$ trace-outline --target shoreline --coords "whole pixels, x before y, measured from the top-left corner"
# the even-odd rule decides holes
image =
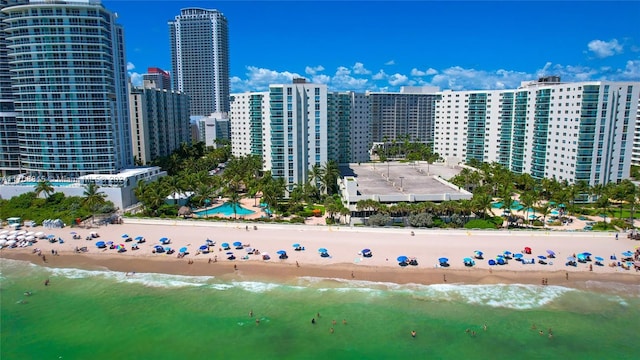
[[[76,268],[88,270],[107,270],[128,273],[155,273],[197,276],[214,276],[222,280],[249,281],[253,280],[295,283],[298,278],[309,277],[401,284],[519,284],[542,285],[542,279],[548,279],[547,284],[586,290],[592,281],[636,285],[640,284],[640,272],[610,265],[611,260],[604,260],[600,267],[591,262],[565,267],[565,257],[586,251],[607,259],[624,251],[635,251],[640,242],[627,239],[623,232],[617,241],[613,233],[582,232],[449,230],[345,227],[307,225],[257,224],[257,231],[241,222],[210,222],[187,220],[127,219],[124,224],[87,228],[30,228],[26,231],[39,231],[64,239],[64,243],[51,243],[44,239],[31,246],[0,250],[0,258],[28,261],[36,265],[57,268]],[[548,265],[532,264],[525,265],[513,260],[502,266],[490,266],[486,261],[507,250],[518,253],[525,247],[532,247],[534,252],[523,256],[535,259],[552,248],[557,257],[548,261]],[[171,239],[170,248],[188,247],[188,253],[182,258],[177,258],[177,252],[171,255],[154,253],[153,248],[163,236]],[[260,255],[247,255],[244,249],[231,249],[238,259],[226,260],[226,250],[219,248],[223,242],[233,243],[237,241],[262,251]],[[109,240],[126,245],[127,252],[96,248],[95,242]],[[476,260],[476,265],[470,268],[464,266],[462,258],[472,256],[477,248],[485,253],[485,260]],[[126,242],[121,238],[125,233],[131,237],[144,236],[147,241],[138,245],[140,250],[129,250],[135,242]],[[405,255],[418,258],[418,266],[399,266],[396,257]],[[217,242],[210,253],[199,253],[198,249],[207,239]],[[365,258],[360,254],[363,248],[371,248],[374,257]],[[285,249],[290,258],[281,261],[275,253]],[[450,266],[442,267],[438,265],[439,257],[448,257]],[[98,239],[85,240],[86,236],[95,231],[101,235]],[[320,257],[318,248],[327,248],[331,256]],[[293,243],[300,243],[307,250],[293,251]],[[87,247],[87,253],[75,253],[75,247]],[[70,232],[76,232],[81,236],[80,240],[72,240]],[[46,263],[34,251],[38,247],[46,258]],[[263,261],[261,255],[267,253],[271,255],[271,260]]]

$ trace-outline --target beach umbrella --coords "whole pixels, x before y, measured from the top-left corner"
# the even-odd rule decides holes
[[[143,242],[145,240],[143,236],[138,236],[134,239],[138,242]]]
[[[250,247],[245,248],[246,252],[249,253],[253,253],[254,251],[254,249]]]
[[[112,241],[108,241],[107,240],[106,245],[110,245],[109,246],[114,244],[114,242]]]
[[[7,230],[2,230],[1,232],[0,230],[0,235],[7,234],[8,234],[9,231]]]
[[[16,232],[16,235],[22,235],[26,234],[26,231],[24,230],[20,230]]]
[[[520,253],[516,253],[515,255],[514,253],[514,258],[517,259],[521,259],[523,256],[524,255]]]
[[[442,257],[438,259],[439,263],[447,263],[449,259],[444,257]]]
[[[596,261],[603,261],[604,259],[604,258],[597,256],[595,258]]]
[[[15,240],[17,236],[14,234],[7,236],[7,238],[5,239],[10,240]]]
[[[6,244],[7,246],[11,246],[17,243],[16,242],[15,240],[7,240]]]
[[[582,255],[586,256],[590,256],[593,254],[589,252],[583,252]]]
[[[401,263],[407,262],[410,259],[406,256],[399,256],[397,259],[398,262]]]
[[[241,242],[237,241],[233,243],[233,246],[237,248],[235,249],[241,249],[243,246]]]
[[[319,248],[318,251],[320,253],[326,253],[329,251],[325,248]]]
[[[474,253],[476,256],[482,256],[483,254],[483,252],[478,250],[475,250]]]
[[[230,248],[229,244],[225,242],[226,243],[222,243],[221,245],[225,250]]]
[[[171,249],[170,247],[164,247],[164,250],[168,252],[172,250]]]
[[[276,253],[279,255],[285,255],[286,253],[286,251],[284,250],[278,250]]]
[[[76,235],[78,233],[74,231],[73,231],[69,233],[72,235]]]
[[[538,258],[544,260],[548,259],[547,258],[547,257],[543,255],[539,255]]]
[[[293,248],[297,248],[302,246],[298,243],[294,243],[292,246]]]
[[[209,239],[206,240],[206,245],[209,246],[214,246],[215,244],[215,242]]]
[[[546,250],[547,254],[551,256],[555,256],[555,252],[551,250]]]
[[[36,238],[32,235],[28,235],[30,236],[26,236],[25,240],[30,241],[36,240],[34,239]]]
[[[468,257],[464,257],[466,258],[463,258],[463,262],[468,263],[466,262],[471,262],[472,260],[472,259]]]
[[[497,264],[495,260],[494,259],[490,259],[489,261],[488,259],[488,265],[493,266]]]
[[[26,237],[23,235],[18,235],[17,237],[16,235],[16,240],[20,241],[25,240]]]
[[[226,252],[226,255],[232,255],[235,253],[231,252]]]
[[[41,238],[45,235],[43,232],[36,232],[35,235],[36,237]]]
[[[123,249],[125,247],[124,244],[120,244],[116,246],[116,249],[119,250]]]
[[[5,234],[0,234],[0,239],[6,239],[7,237],[7,235]]]
[[[199,248],[199,250],[203,251],[207,251],[209,249],[207,245],[201,245]]]
[[[47,234],[47,239],[51,239],[55,238],[55,235],[51,234],[49,234],[48,236]]]
[[[629,257],[633,256],[633,253],[630,251],[626,251],[621,253],[624,257]]]
[[[187,251],[187,247],[183,247],[179,249],[179,252],[182,253],[186,253]]]
[[[163,247],[159,245],[156,245],[155,244],[154,249],[157,253],[161,253],[164,252],[164,248]]]
[[[508,256],[512,254],[512,252],[511,252],[507,250],[508,251],[504,251],[503,254],[503,255]]]
[[[576,261],[576,258],[572,256],[570,256],[566,258],[568,259],[566,260],[571,261]]]
[[[7,242],[7,240],[5,239],[0,239],[0,246],[2,246],[6,244]]]
[[[101,248],[107,247],[106,246],[106,245],[104,241],[99,241],[95,243],[96,247]]]
[[[121,236],[124,240],[125,239],[129,238],[129,235],[128,234],[124,234]]]
[[[164,237],[160,239],[160,242],[163,244],[168,244],[170,243],[170,239],[166,237]]]
[[[506,264],[506,262],[505,258],[501,257],[500,257],[496,259],[497,264],[502,265]]]

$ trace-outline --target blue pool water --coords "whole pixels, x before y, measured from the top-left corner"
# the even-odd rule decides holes
[[[514,200],[511,206],[511,209],[514,210],[520,210],[524,208],[517,200]],[[495,202],[493,203],[492,204],[492,208],[499,209],[503,207],[503,203],[501,202]]]
[[[50,181],[51,186],[68,186],[76,184],[76,182],[62,181]],[[19,185],[28,186],[35,186],[39,183],[38,182],[32,181],[23,181],[25,182],[20,182]]]
[[[240,216],[253,214],[256,212],[242,207],[237,204],[233,204],[229,202],[225,202],[224,204],[218,207],[210,209],[197,211],[193,213],[199,216],[204,216],[220,214],[227,216],[231,216],[234,215],[234,205],[235,207],[235,214]]]

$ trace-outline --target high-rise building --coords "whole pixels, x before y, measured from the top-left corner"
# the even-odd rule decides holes
[[[191,116],[207,116],[215,112],[228,113],[229,109],[229,60],[228,27],[226,17],[217,10],[210,10],[198,8],[186,8],[169,23],[172,65],[173,89],[188,94],[191,99]]]
[[[11,75],[9,67],[7,43],[5,30],[8,25],[3,21],[7,17],[6,13],[0,11],[0,176],[12,175],[18,173],[20,169],[19,146],[18,136],[16,126],[16,114],[14,110],[14,97],[11,85]],[[0,9],[22,3],[26,3],[26,0],[0,0]]]
[[[474,159],[483,162],[496,162],[516,173],[530,173],[535,179],[551,178],[572,183],[583,180],[592,185],[618,181],[629,177],[635,125],[638,117],[638,101],[640,93],[640,83],[599,81],[568,83],[560,83],[556,77],[554,81],[541,81],[525,83],[517,90],[470,91],[443,91],[436,105],[435,128],[435,151],[449,162],[464,162]]]
[[[371,120],[371,142],[386,142],[407,140],[427,144],[433,144],[435,103],[439,89],[435,87],[402,87],[400,93],[368,93]]]
[[[636,118],[635,123],[634,137],[631,162],[635,166],[640,166],[640,101],[638,101],[638,106]]]
[[[166,71],[159,68],[153,67],[149,67],[146,74],[143,74],[143,79],[144,87],[151,87],[155,89],[171,90],[170,73]]]
[[[209,116],[198,119],[198,127],[199,133],[198,135],[199,141],[204,142],[207,147],[217,148],[222,144],[221,141],[229,142],[230,138],[230,121],[227,113],[214,113]]]
[[[191,144],[191,134],[189,110],[189,98],[186,94],[159,87],[163,85],[163,79],[170,80],[163,74],[169,74],[159,69],[155,70],[150,77],[143,75],[144,80],[143,87],[132,87],[130,91],[130,115],[132,134],[132,146],[134,155],[141,164],[147,164],[160,157],[167,156],[180,147],[182,143]],[[160,75],[159,80],[155,75]]]
[[[364,162],[369,161],[371,144],[369,127],[370,121],[369,100],[365,93],[358,93],[350,92],[328,92],[328,155],[329,159],[334,160],[339,164],[347,164],[353,162]]]
[[[96,0],[43,1],[31,0],[20,4],[8,5],[2,8],[7,55],[0,67],[5,69],[8,60],[15,108],[16,130],[19,147],[20,169],[24,172],[51,178],[72,177],[94,173],[111,174],[133,165],[128,110],[127,79],[123,29],[116,22],[116,15],[106,9]]]

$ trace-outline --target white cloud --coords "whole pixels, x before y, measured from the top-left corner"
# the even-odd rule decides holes
[[[365,68],[363,63],[357,62],[356,62],[352,68],[354,74],[364,75],[371,74],[371,71]]]
[[[611,41],[593,40],[588,43],[588,47],[589,51],[593,52],[597,57],[602,58],[609,57],[618,54],[622,53],[623,49],[623,45],[619,43],[617,39],[612,39]]]
[[[626,64],[625,69],[621,70],[620,71],[620,76],[622,79],[629,80],[637,81],[640,80],[640,60],[630,60],[626,62]]]
[[[305,69],[305,73],[309,75],[314,75],[326,69],[321,65],[317,65],[319,66],[313,67],[307,66]]]
[[[481,70],[463,68],[459,66],[454,66],[441,71],[432,78],[430,85],[440,87],[441,89],[464,90],[516,89],[522,81],[532,80],[534,75],[516,71],[502,69],[492,72]]]
[[[132,85],[136,86],[138,87],[143,85],[143,75],[136,72],[129,72],[128,74],[131,80]]]
[[[313,76],[311,80],[312,83],[321,84],[329,84],[331,81],[331,77],[327,75],[322,74],[318,74],[318,75]]]
[[[389,76],[383,71],[385,70],[379,70],[379,72],[373,75],[372,78],[374,80],[380,80],[385,79]]]
[[[409,84],[407,76],[397,73],[396,74],[389,76],[389,80],[388,81],[391,86],[397,86],[402,85]]]
[[[129,62],[128,62],[126,66],[127,66],[127,71],[130,71],[135,69],[135,65],[133,63]]]
[[[438,71],[432,68],[430,68],[425,71],[418,70],[417,68],[413,68],[411,71],[411,76],[415,76],[419,77],[426,76],[434,75],[438,73]]]
[[[331,78],[331,82],[329,84],[331,89],[340,90],[364,91],[370,88],[368,80],[363,78],[358,78],[351,76],[351,71],[345,67],[341,66],[337,68],[335,75]]]
[[[386,62],[383,64],[389,66],[391,65],[395,65],[395,61],[394,60],[390,60]]]
[[[270,84],[276,84],[291,83],[293,78],[303,77],[297,73],[286,71],[281,72],[274,70],[256,67],[257,66],[247,66],[246,78],[244,79],[237,77],[233,77],[230,79],[232,90],[232,92],[257,91],[267,91]]]

